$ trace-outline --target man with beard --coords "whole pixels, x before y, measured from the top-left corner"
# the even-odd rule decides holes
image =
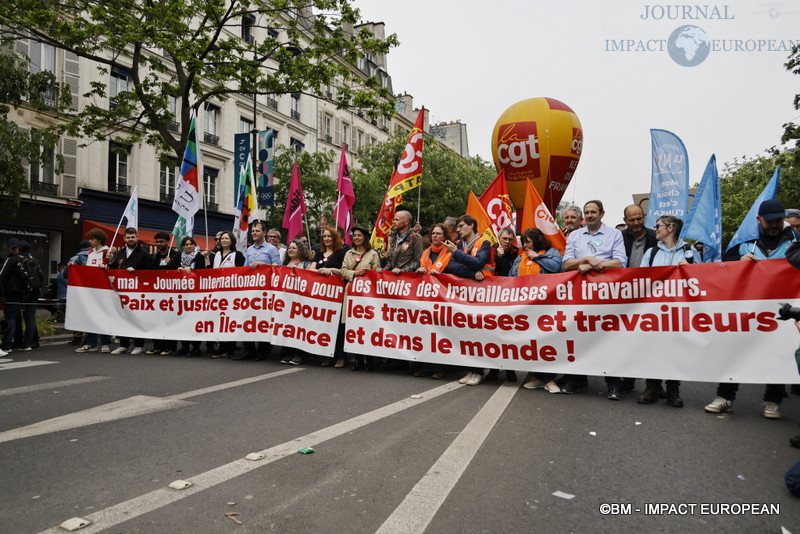
[[[118,269],[124,269],[130,272],[146,269],[150,266],[150,256],[146,249],[138,242],[138,230],[132,226],[125,229],[124,238],[126,246],[119,250],[109,265],[109,268]],[[122,354],[131,350],[132,355],[142,354],[145,340],[141,338],[119,337],[120,342],[120,346],[112,351],[112,354]],[[134,348],[130,350],[131,342],[133,342]]]
[[[150,269],[157,270],[174,270],[178,268],[180,264],[180,253],[175,249],[169,246],[171,238],[170,234],[162,231],[155,234],[154,239],[155,239],[156,251],[150,258]],[[153,343],[153,349],[147,351],[147,355],[171,355],[177,348],[177,340],[170,340],[156,339]]]

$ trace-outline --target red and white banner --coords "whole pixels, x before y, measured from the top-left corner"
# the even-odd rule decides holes
[[[132,272],[77,266],[71,266],[69,280],[69,296],[66,313],[66,328],[72,330],[151,339],[242,341],[267,341],[280,346],[296,347],[313,354],[332,357],[341,314],[344,289],[342,280],[336,277],[324,277],[306,270],[269,266],[198,270],[188,274],[178,271],[140,271]]]
[[[345,350],[349,352],[459,366],[579,374],[719,382],[766,383],[800,383],[794,352],[800,340],[795,324],[777,320],[778,303],[800,304],[800,272],[781,259],[613,270],[600,274],[568,273],[514,277],[490,277],[480,282],[450,276],[367,272],[348,286]],[[72,266],[66,322],[67,329],[143,338],[242,341],[262,340],[327,356],[333,354],[344,294],[342,279],[284,267],[209,269],[186,274],[176,271],[128,271]]]
[[[480,282],[443,275],[396,276],[371,272],[355,280],[348,289],[345,351],[408,360],[417,360],[456,366],[561,373],[721,382],[781,383],[800,382],[794,352],[800,341],[795,325],[777,320],[778,302],[800,299],[800,273],[784,260],[767,260],[756,263],[748,262],[610,270],[603,274],[565,273],[511,278],[491,277]]]

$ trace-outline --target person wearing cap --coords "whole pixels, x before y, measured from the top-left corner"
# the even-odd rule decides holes
[[[784,228],[785,209],[783,203],[777,199],[769,199],[760,204],[757,217],[759,235],[758,239],[747,241],[728,251],[723,257],[723,261],[758,261],[764,259],[785,258],[787,250],[795,239],[793,230],[789,227]],[[711,413],[731,412],[739,385],[735,383],[719,383],[717,390],[717,396],[705,407],[705,411]],[[780,406],[785,392],[785,384],[767,384],[763,398],[764,404],[763,413],[764,417],[778,420],[781,416]]]

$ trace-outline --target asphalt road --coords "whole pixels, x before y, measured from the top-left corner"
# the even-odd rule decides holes
[[[0,533],[68,532],[58,525],[75,516],[93,522],[77,532],[171,533],[550,532],[783,532],[800,532],[800,504],[784,489],[783,474],[800,456],[786,441],[799,431],[800,398],[785,399],[781,421],[761,417],[761,385],[743,385],[732,415],[706,414],[702,407],[714,397],[714,384],[689,382],[681,387],[685,408],[637,404],[633,393],[620,402],[606,400],[603,379],[592,377],[588,391],[570,396],[521,389],[521,383],[496,382],[475,387],[459,386],[455,372],[446,382],[412,377],[402,371],[359,372],[319,367],[315,361],[296,367],[279,364],[278,358],[260,362],[178,357],[78,354],[67,344],[50,344],[29,353],[14,352],[0,364]],[[169,489],[177,479],[193,483],[187,490]],[[758,514],[741,511],[742,504],[757,505]],[[298,454],[303,446],[314,448],[313,454]],[[264,459],[243,459],[255,451]]]

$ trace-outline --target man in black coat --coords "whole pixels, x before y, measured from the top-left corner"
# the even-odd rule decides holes
[[[147,269],[150,267],[151,261],[150,254],[142,245],[138,240],[138,232],[136,228],[128,227],[125,231],[124,237],[126,246],[118,250],[112,261],[108,264],[110,269],[124,269],[130,272]],[[120,337],[120,346],[111,352],[114,354],[122,354],[131,350],[131,354],[136,355],[143,353],[144,339],[138,338]],[[129,349],[133,341],[133,350]]]

